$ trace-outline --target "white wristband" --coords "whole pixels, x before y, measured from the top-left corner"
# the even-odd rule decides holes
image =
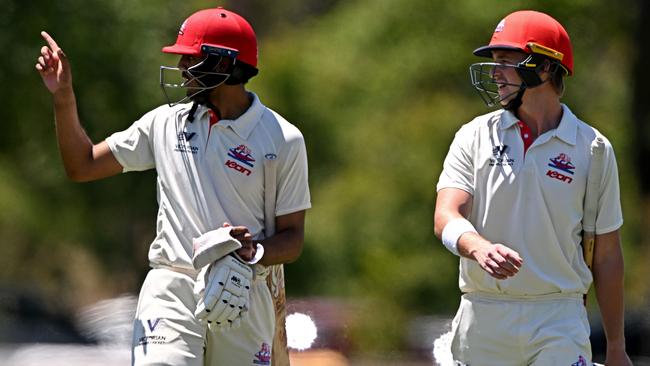
[[[265,252],[264,248],[262,244],[258,242],[256,245],[256,254],[254,258],[246,262],[250,265],[253,265],[259,262],[262,258]]]
[[[478,233],[474,227],[467,219],[463,218],[456,218],[451,220],[447,223],[443,229],[442,234],[442,242],[449,251],[458,256],[460,256],[457,246],[460,236],[467,232]]]
[[[262,258],[265,252],[265,250],[262,244],[258,242],[257,244],[256,242],[256,253],[254,257],[250,260],[244,260],[240,255],[233,251],[232,254],[240,261],[249,265],[254,265],[258,263]]]

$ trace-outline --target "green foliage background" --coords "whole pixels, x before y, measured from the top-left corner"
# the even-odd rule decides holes
[[[385,0],[321,1],[282,0],[266,2],[250,1],[219,2],[243,14],[256,28],[260,41],[260,75],[249,84],[265,103],[302,129],[308,146],[313,209],[308,212],[305,250],[299,261],[287,267],[289,297],[320,296],[340,298],[360,308],[358,322],[352,325],[356,347],[369,352],[402,347],[404,340],[403,322],[419,314],[453,313],[458,302],[457,261],[433,236],[432,216],[437,178],[454,131],[477,115],[488,112],[469,83],[468,65],[479,61],[470,51],[488,42],[496,23],[506,14],[519,8],[547,11],[563,23],[572,37],[575,54],[575,76],[568,79],[565,100],[580,117],[596,126],[612,140],[619,159],[626,224],[623,231],[627,270],[628,302],[634,307],[646,301],[648,289],[643,280],[648,272],[640,264],[649,254],[642,246],[640,196],[637,190],[637,167],[632,165],[630,95],[636,14],[633,0],[620,0],[617,6],[596,0],[552,1],[407,0],[398,2]],[[44,0],[24,1],[0,0],[0,49],[4,50],[0,75],[3,131],[0,143],[0,282],[35,289],[76,306],[123,292],[136,292],[147,269],[146,251],[155,229],[155,176],[152,172],[126,174],[97,182],[76,185],[66,180],[56,146],[51,100],[33,66],[42,44],[38,31],[48,30],[70,57],[82,122],[94,142],[128,126],[132,121],[164,101],[158,86],[158,65],[175,65],[176,59],[159,51],[163,45],[173,43],[178,26],[193,11],[215,5],[213,1],[136,0]]]

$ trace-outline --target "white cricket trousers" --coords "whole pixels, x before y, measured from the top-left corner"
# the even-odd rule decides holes
[[[468,366],[584,366],[591,365],[591,347],[589,339],[590,330],[586,311],[582,301],[582,295],[576,294],[567,295],[563,294],[531,298],[514,298],[495,294],[471,293],[462,296],[460,306],[452,324],[453,339],[451,347],[454,360]]]
[[[149,270],[140,292],[133,330],[132,355],[132,365],[137,366],[167,365],[172,366],[264,366],[271,365],[270,357],[275,325],[273,304],[269,290],[263,278],[255,279],[251,291],[248,321],[242,321],[240,328],[223,331],[210,331],[193,317],[197,301],[193,292],[194,280],[190,275],[163,268]]]

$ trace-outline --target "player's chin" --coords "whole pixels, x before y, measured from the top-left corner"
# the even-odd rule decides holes
[[[502,107],[505,107],[509,102],[515,98],[515,97],[514,93],[503,91],[503,93],[500,89],[499,94],[499,101]]]

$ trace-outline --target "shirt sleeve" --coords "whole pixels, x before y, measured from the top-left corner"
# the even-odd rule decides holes
[[[596,234],[600,235],[614,231],[618,229],[622,226],[623,222],[622,210],[620,200],[620,193],[618,171],[617,164],[613,148],[609,141],[605,140],[605,161],[598,206],[598,213],[596,223]]]
[[[156,115],[155,110],[146,114],[141,118],[135,122],[126,130],[114,133],[106,139],[109,147],[118,161],[123,167],[123,172],[134,171],[140,171],[155,168],[155,163],[152,139],[152,130]]]
[[[296,128],[288,138],[286,144],[280,152],[277,170],[277,179],[278,183],[277,190],[278,194],[276,200],[276,215],[280,216],[307,209],[311,207],[309,186],[308,185],[308,167],[306,149],[303,136]]]
[[[443,164],[443,170],[440,175],[436,189],[439,191],[444,188],[459,188],[473,195],[474,193],[474,174],[473,152],[475,136],[476,132],[471,123],[463,126],[455,135]]]

